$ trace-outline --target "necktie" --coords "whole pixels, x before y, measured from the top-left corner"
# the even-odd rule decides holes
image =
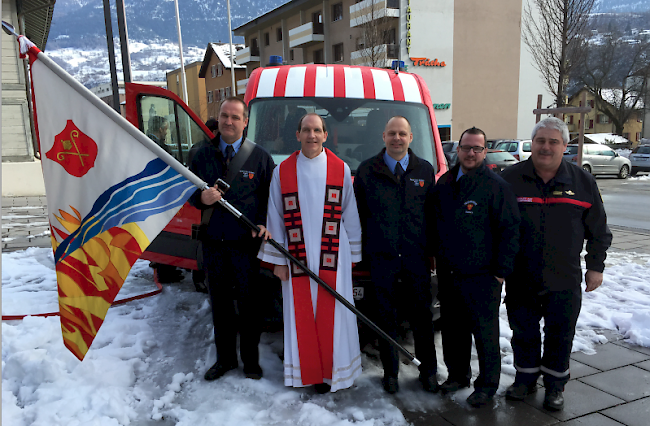
[[[227,169],[229,165],[231,160],[234,155],[234,149],[231,144],[226,146],[225,155],[225,164]]]
[[[394,173],[398,180],[401,180],[402,175],[404,174],[404,170],[400,163],[398,161],[395,167]]]

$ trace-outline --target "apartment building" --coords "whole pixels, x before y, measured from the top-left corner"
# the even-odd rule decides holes
[[[586,104],[592,108],[591,112],[585,114],[584,125],[584,134],[615,133],[616,128],[607,115],[598,110],[596,107],[595,97],[586,89],[582,89],[569,99],[568,106],[582,107],[583,93],[586,93]],[[622,136],[630,141],[633,148],[641,141],[642,137],[644,112],[643,105],[639,105],[639,109],[633,113],[624,125]],[[580,114],[565,114],[565,121],[568,126],[571,138],[578,136],[581,123],[580,118]],[[603,91],[604,97],[615,96],[614,94],[607,93],[619,89],[608,89]]]
[[[221,101],[233,95],[232,90],[231,65],[235,73],[235,81],[246,79],[246,67],[243,65],[231,64],[230,48],[230,44],[226,43],[209,43],[198,75],[199,78],[204,80],[207,109],[206,107],[207,118],[217,118]],[[233,55],[245,46],[239,44],[233,44],[232,49]],[[243,92],[240,97],[243,97]]]
[[[186,104],[205,122],[208,118],[208,110],[205,83],[203,79],[199,78],[202,62],[197,61],[192,63],[185,65],[185,73],[187,88],[187,97]],[[176,94],[179,98],[183,99],[183,85],[181,69],[179,68],[166,73],[166,77],[167,89]]]
[[[521,27],[523,5],[530,0],[395,0],[292,0],[287,3],[236,28],[234,33],[245,38],[245,47],[237,52],[236,63],[245,66],[247,76],[257,67],[267,65],[273,55],[283,56],[283,63],[291,65],[309,63],[362,65],[384,67],[399,59],[405,62],[408,71],[421,75],[429,87],[442,140],[457,139],[464,129],[474,126],[483,128],[491,139],[510,138],[529,138],[536,119],[532,112],[536,105],[538,93],[550,98],[522,40]],[[238,81],[238,93],[244,94],[247,79]]]

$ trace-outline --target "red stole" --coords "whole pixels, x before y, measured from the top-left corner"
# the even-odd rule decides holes
[[[292,281],[297,338],[302,381],[303,385],[323,383],[324,377],[331,380],[333,367],[333,343],[335,298],[320,286],[318,287],[316,312],[315,319],[311,297],[309,276],[300,268],[292,264]],[[344,162],[325,147],[327,158],[327,171],[321,242],[319,277],[335,290],[336,283],[341,215],[341,201],[344,179]],[[280,177],[284,214],[284,221],[287,234],[289,252],[307,266],[305,245],[299,201],[296,164],[300,151],[297,151],[280,164]]]

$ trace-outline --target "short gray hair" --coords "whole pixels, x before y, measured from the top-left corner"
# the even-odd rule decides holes
[[[565,145],[569,143],[570,139],[568,127],[564,121],[558,118],[554,117],[549,117],[542,120],[535,125],[532,131],[531,139],[534,139],[537,132],[540,128],[546,128],[558,130],[561,134]]]

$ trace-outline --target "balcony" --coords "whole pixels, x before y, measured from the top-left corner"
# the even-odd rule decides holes
[[[363,48],[357,51],[351,52],[351,65],[369,66],[373,66],[381,68],[387,68],[391,67],[392,61],[398,59],[399,55],[399,45],[395,44],[382,44],[374,47],[374,49],[368,48]]]
[[[298,47],[307,47],[316,43],[324,42],[323,24],[319,23],[314,24],[313,22],[309,22],[298,27],[294,28],[289,31],[289,44],[291,48]]]
[[[250,79],[244,79],[242,80],[238,80],[236,83],[237,95],[244,95],[246,90],[247,84],[249,80]]]
[[[236,64],[241,65],[251,62],[260,62],[259,52],[259,48],[253,48],[249,46],[240,50],[236,51]]]
[[[399,0],[365,0],[350,6],[350,27],[356,27],[384,17],[389,18],[399,18],[400,14],[399,4]]]

